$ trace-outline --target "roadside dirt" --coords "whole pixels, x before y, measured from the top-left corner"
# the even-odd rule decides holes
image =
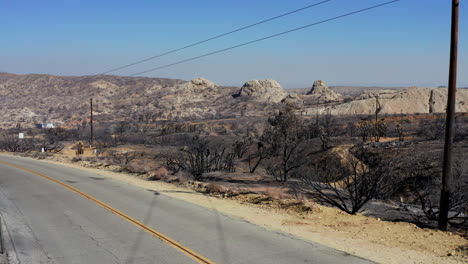
[[[7,264],[9,263],[8,258],[6,255],[7,254],[0,254],[0,264]]]
[[[352,216],[335,209],[311,203],[312,211],[296,212],[262,204],[252,204],[248,195],[237,196],[233,199],[219,198],[198,193],[191,189],[164,182],[147,181],[136,177],[132,175],[91,168],[84,168],[78,164],[61,161],[43,160],[48,162],[85,170],[107,177],[112,178],[144,188],[154,190],[169,196],[216,210],[222,213],[236,217],[266,228],[291,234],[298,237],[323,244],[336,249],[381,263],[468,263],[468,240],[460,236],[435,230],[419,228],[415,225],[403,222],[389,222],[359,214]]]

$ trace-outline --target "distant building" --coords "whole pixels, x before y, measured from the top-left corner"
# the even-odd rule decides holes
[[[37,125],[36,123],[36,128],[42,129],[49,128],[53,128],[55,127],[53,123],[38,123]]]

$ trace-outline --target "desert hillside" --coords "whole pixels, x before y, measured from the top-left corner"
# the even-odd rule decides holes
[[[181,195],[203,193],[203,198],[189,197],[190,201],[207,201],[208,196],[220,198],[222,211],[250,221],[335,248],[380,263],[437,263],[464,263],[468,254],[466,248],[468,201],[466,197],[468,185],[468,89],[458,89],[453,144],[453,187],[448,233],[437,231],[445,130],[445,111],[448,89],[411,87],[402,89],[356,88],[332,89],[322,80],[314,81],[310,88],[299,91],[286,90],[276,80],[250,80],[240,87],[225,87],[203,78],[196,78],[190,81],[152,78],[134,78],[114,76],[65,77],[46,75],[24,75],[0,74],[1,108],[0,151],[27,157],[70,163],[119,177],[126,173],[130,182],[143,182],[145,190],[150,190],[155,182],[162,182],[165,189]],[[89,124],[89,100],[93,97],[95,120],[93,130]],[[57,128],[33,128],[35,122],[53,121]],[[247,214],[244,205],[251,206],[252,215]],[[264,215],[259,215],[260,210],[267,210]]]
[[[95,122],[126,120],[130,119],[139,122],[153,122],[159,120],[192,120],[226,118],[245,116],[268,116],[279,107],[287,105],[301,115],[314,115],[324,113],[329,113],[337,115],[358,114],[368,115],[374,112],[377,99],[381,105],[383,114],[420,113],[434,113],[443,112],[446,98],[446,88],[429,88],[387,89],[342,86],[331,89],[322,81],[315,81],[311,88],[286,90],[274,80],[249,80],[241,87],[231,87],[221,86],[203,78],[198,78],[188,81],[174,79],[112,76],[80,76],[72,77],[35,74],[21,75],[0,73],[0,106],[1,110],[0,125],[4,128],[19,126],[28,127],[40,122],[50,122],[64,126],[74,126],[87,121],[89,113],[89,97],[94,99]],[[457,111],[468,112],[468,89],[459,89]]]

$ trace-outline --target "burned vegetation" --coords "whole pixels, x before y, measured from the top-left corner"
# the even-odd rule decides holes
[[[132,173],[148,180],[164,180],[170,182],[190,182],[191,186],[198,186],[198,182],[204,183],[203,192],[211,192],[228,197],[243,193],[260,193],[268,198],[272,189],[278,198],[294,199],[303,203],[314,202],[337,208],[349,214],[363,213],[388,220],[412,222],[425,227],[435,227],[439,210],[440,181],[443,144],[443,114],[382,115],[377,111],[372,115],[343,116],[326,113],[303,117],[295,108],[285,106],[279,108],[267,117],[248,117],[169,121],[143,122],[132,120],[105,123],[101,122],[94,126],[94,136],[91,141],[89,124],[84,122],[73,128],[27,129],[18,128],[2,130],[0,134],[0,148],[5,151],[35,156],[61,155],[90,166]],[[455,159],[453,170],[455,183],[451,200],[449,220],[452,229],[466,232],[468,215],[468,114],[458,114],[456,118]],[[386,203],[386,210],[377,206],[377,202]],[[24,138],[17,137],[20,132],[24,133]]]

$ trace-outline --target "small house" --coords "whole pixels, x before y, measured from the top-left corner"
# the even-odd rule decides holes
[[[36,123],[36,128],[41,129],[46,129],[53,128],[55,127],[53,123],[38,123],[37,125]]]

